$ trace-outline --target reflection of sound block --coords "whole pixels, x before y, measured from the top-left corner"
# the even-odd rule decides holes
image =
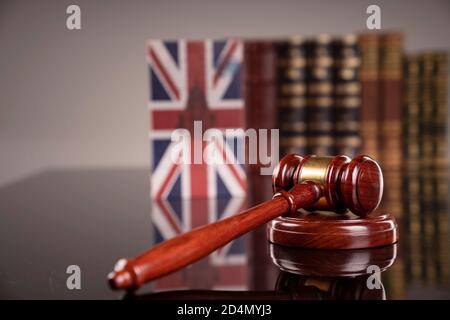
[[[293,215],[278,218],[271,221],[268,226],[268,237],[269,241],[276,244],[294,247],[317,249],[354,249],[378,247],[392,244],[397,242],[398,238],[398,228],[394,217],[389,214],[380,214],[376,212],[367,217],[363,218],[358,217],[349,212],[341,215],[329,212],[315,212],[311,213],[299,212]]]
[[[269,252],[273,263],[283,271],[306,276],[335,277],[354,277],[368,274],[368,268],[375,265],[382,272],[388,269],[394,262],[397,256],[397,244],[374,248],[341,250],[320,250],[297,248],[282,246],[269,243]]]

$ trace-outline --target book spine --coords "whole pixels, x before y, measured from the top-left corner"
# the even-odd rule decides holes
[[[294,69],[299,55],[294,45],[290,46],[284,43],[281,51],[280,43],[274,41],[254,40],[245,42],[244,60],[245,64],[245,97],[247,114],[247,128],[258,129],[273,129],[278,128],[278,116],[280,111],[281,125],[280,141],[284,150],[280,152],[297,152],[302,150],[294,148],[298,142],[298,135],[303,132],[296,132],[295,121],[301,120],[303,116],[297,114],[303,110],[298,108],[294,100],[296,96],[295,87],[302,83]],[[266,227],[262,226],[252,231],[249,237],[249,241],[247,245],[250,249],[248,257],[250,264],[259,267],[250,269],[249,277],[254,289],[258,290],[265,284],[257,280],[267,278],[268,266],[265,258],[267,254],[266,247],[261,245],[266,241]],[[247,165],[248,189],[249,206],[260,204],[273,196],[271,175],[262,175],[260,170],[265,164],[258,163]],[[280,92],[280,98],[284,98],[289,101],[283,101],[283,112],[278,107],[278,74],[280,70],[280,85],[283,85]],[[271,149],[270,139],[267,139],[266,149],[271,153],[280,151]],[[258,134],[258,156],[260,149],[260,138]],[[292,52],[285,51],[292,47]],[[279,51],[282,55],[278,56]]]
[[[433,57],[434,69],[434,73],[432,78],[434,102],[433,123],[433,132],[434,150],[433,161],[435,200],[435,207],[436,213],[434,233],[438,237],[435,237],[436,245],[437,266],[436,271],[438,283],[450,284],[450,264],[448,258],[449,247],[448,238],[448,212],[449,208],[448,201],[449,192],[448,183],[448,142],[447,133],[448,105],[448,52],[435,52]]]
[[[334,104],[333,93],[333,64],[334,66],[332,40],[330,36],[326,34],[322,34],[310,40],[307,46],[308,53],[307,64],[307,133],[308,153],[323,156],[335,154],[333,132],[334,128],[333,123]]]
[[[280,43],[278,53],[278,114],[280,133],[280,157],[290,153],[296,153],[301,155],[305,155],[307,150],[306,129],[306,58],[305,40],[300,37],[295,37]]]
[[[413,252],[413,248],[421,248],[420,243],[421,236],[420,235],[421,218],[420,195],[419,169],[420,157],[419,149],[420,129],[420,81],[420,70],[419,59],[417,55],[410,55],[405,57],[404,62],[404,106],[403,113],[404,117],[403,126],[403,135],[404,139],[403,148],[404,159],[405,159],[403,170],[403,197],[402,201],[405,214],[405,222],[404,226],[407,239],[405,247],[405,272],[407,281],[420,278],[421,269],[421,258],[423,253],[420,249]]]
[[[381,165],[384,170],[385,182],[386,180],[383,200],[384,208],[389,209],[392,213],[398,217],[402,214],[402,198],[401,194],[402,178],[402,81],[403,35],[400,33],[389,33],[381,35],[380,43],[380,102],[381,120],[380,143],[380,155]]]
[[[434,109],[433,96],[433,81],[434,68],[433,53],[427,52],[421,55],[421,83],[422,91],[420,105],[420,164],[421,210],[423,214],[421,218],[422,222],[421,227],[423,233],[429,235],[433,233],[433,216],[435,212],[434,200],[435,196],[433,162],[434,157],[433,118]]]
[[[433,132],[434,155],[432,160],[435,173],[436,183],[436,192],[437,204],[440,208],[439,211],[447,211],[448,203],[448,146],[447,130],[448,108],[448,96],[447,92],[448,84],[448,54],[445,52],[436,52],[434,55],[434,72],[432,81],[433,83],[434,107],[433,118],[432,120],[434,125]],[[446,227],[448,223],[440,223],[441,232],[447,232],[447,230],[441,229]]]
[[[360,53],[356,35],[352,34],[348,34],[334,41],[334,51],[335,55],[334,62],[334,124],[335,154],[342,154],[353,157],[360,153],[361,140],[359,130],[361,99],[360,68]]]
[[[420,229],[420,216],[421,212],[420,203],[419,165],[420,161],[419,145],[420,135],[420,85],[419,81],[420,71],[419,60],[417,55],[405,56],[404,69],[404,74],[405,78],[404,85],[404,108],[403,112],[404,116],[403,127],[404,147],[403,151],[405,160],[403,170],[403,200],[405,212],[407,215],[407,230],[410,236],[418,236]]]
[[[278,150],[271,150],[271,140],[267,138],[264,150],[260,150],[261,145],[260,136],[257,132],[261,129],[267,129],[267,135],[269,135],[271,129],[277,128],[277,89],[276,85],[277,77],[277,43],[273,41],[253,40],[247,40],[244,45],[244,69],[246,117],[246,125],[247,129],[254,129],[257,133],[256,135],[257,139],[256,146],[250,146],[248,141],[246,141],[246,159],[250,159],[248,152],[256,153],[257,159],[257,163],[250,163],[247,160],[247,172],[249,180],[249,195],[251,203],[259,203],[264,201],[272,196],[272,190],[270,180],[270,176],[267,184],[260,184],[259,181],[261,174],[260,168],[269,164],[261,163],[260,151],[267,155],[271,155],[272,152],[278,152]]]
[[[374,159],[379,160],[379,143],[378,138],[380,114],[379,95],[379,66],[380,54],[379,49],[380,43],[379,35],[375,33],[365,33],[358,36],[358,41],[361,52],[361,67],[360,71],[361,89],[361,98],[360,133],[362,141],[362,153],[370,156]]]
[[[426,283],[433,283],[436,277],[436,270],[434,267],[434,263],[431,259],[432,256],[438,257],[436,250],[436,243],[437,237],[436,229],[438,225],[437,220],[438,214],[436,204],[436,194],[435,173],[433,163],[435,153],[434,134],[434,114],[435,110],[433,80],[435,72],[434,55],[432,52],[425,52],[420,55],[421,77],[421,86],[422,90],[420,100],[420,174],[419,178],[420,182],[420,202],[421,206],[420,227],[420,236],[421,240],[426,246],[430,246],[431,250],[423,249],[422,256],[422,277]]]

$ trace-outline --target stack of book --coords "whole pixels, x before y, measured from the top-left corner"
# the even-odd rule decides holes
[[[328,34],[322,34],[314,38],[309,40],[307,46],[307,112],[306,116],[307,138],[307,150],[308,154],[324,155],[330,155],[334,154],[334,142],[333,133],[334,129],[333,122],[333,107],[335,104],[333,98],[333,69],[334,65],[332,39]]]
[[[301,37],[295,37],[278,43],[277,67],[278,80],[273,86],[278,93],[278,125],[280,132],[280,155],[292,153],[303,154],[307,154],[306,123],[306,106],[307,102],[306,89],[306,47],[305,40]]]
[[[334,117],[335,154],[343,154],[352,157],[356,156],[360,151],[361,146],[360,123],[361,90],[360,69],[361,64],[360,51],[357,40],[357,36],[353,34],[349,34],[336,39],[334,43],[334,52],[335,56],[334,61],[335,72],[334,73]]]
[[[416,248],[415,252],[409,252],[408,273],[409,280],[424,283],[450,283],[448,252],[448,191],[447,122],[448,102],[447,97],[448,57],[446,53],[430,51],[406,56],[404,60],[405,79],[404,94],[404,111],[405,115],[404,128],[404,153],[405,159],[403,171],[405,212],[407,217],[405,227],[412,247]]]
[[[276,84],[278,95],[278,108],[280,135],[280,156],[290,153],[326,155],[343,154],[353,156],[359,153],[361,141],[359,131],[359,116],[361,87],[359,77],[360,60],[359,55],[359,48],[356,35],[351,34],[334,38],[326,34],[321,34],[315,37],[305,38],[299,36],[278,42],[278,80]]]

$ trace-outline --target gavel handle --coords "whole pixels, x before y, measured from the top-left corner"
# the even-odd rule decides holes
[[[308,181],[295,186],[288,192],[283,191],[274,195],[273,199],[228,218],[196,229],[161,243],[136,258],[128,260],[122,259],[118,261],[114,271],[107,276],[112,289],[125,289],[134,290],[149,281],[163,276],[180,269],[202,258],[236,238],[261,225],[275,218],[303,207],[312,206],[321,197],[321,188],[314,182]]]

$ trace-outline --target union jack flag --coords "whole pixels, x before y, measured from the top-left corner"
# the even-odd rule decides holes
[[[248,275],[248,268],[246,252],[246,236],[239,238],[217,250],[207,257],[179,271],[169,275],[154,282],[154,289],[158,290],[177,289],[217,289],[240,290],[247,289]],[[229,217],[244,209],[246,203],[245,198],[211,198],[205,199],[198,198],[194,199],[161,199],[152,201],[152,218],[154,227],[155,241],[158,243],[205,224]]]
[[[147,57],[150,81],[150,94],[149,98],[151,159],[151,194],[154,199],[229,196],[244,196],[246,187],[245,171],[236,159],[241,153],[237,148],[243,144],[236,141],[244,138],[237,133],[232,139],[224,139],[223,143],[214,143],[213,148],[217,149],[216,154],[223,157],[223,164],[193,163],[180,163],[173,160],[179,156],[176,143],[171,141],[173,129],[182,128],[189,130],[191,142],[189,147],[193,156],[194,146],[200,146],[202,154],[208,144],[193,132],[194,121],[202,121],[202,129],[217,128],[223,132],[226,128],[244,128],[244,106],[241,89],[241,67],[243,52],[243,45],[241,41],[232,39],[222,41],[172,41],[150,40],[147,46]]]

